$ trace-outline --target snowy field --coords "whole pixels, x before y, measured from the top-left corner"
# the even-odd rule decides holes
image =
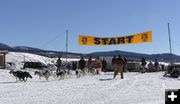
[[[163,76],[164,72],[148,73],[143,74],[134,72],[125,73],[124,79],[120,79],[120,75],[118,75],[116,79],[112,79],[113,73],[109,72],[98,75],[87,75],[78,79],[74,74],[70,79],[60,80],[55,78],[51,76],[48,82],[44,79],[39,80],[38,76],[35,76],[33,70],[29,70],[30,74],[34,77],[26,82],[17,82],[13,75],[9,74],[9,70],[0,70],[0,104],[165,104],[165,89],[180,89],[180,79],[164,78]],[[21,62],[19,62],[23,60],[23,55],[26,55],[27,59],[51,62],[51,59],[45,58],[45,57],[22,53],[11,53],[7,55],[7,60],[14,62],[21,67]]]
[[[99,75],[90,75],[77,79],[74,74],[71,79],[60,80],[52,77],[47,81],[44,79],[41,80],[31,72],[33,79],[29,79],[26,83],[24,82],[15,82],[15,78],[10,74],[9,75],[9,70],[0,70],[0,104],[164,104],[165,96],[165,89],[169,89],[180,88],[180,80],[176,79],[162,78],[163,72],[153,73],[147,73],[143,74],[137,73],[125,73],[125,79],[120,79],[120,74],[116,79],[112,79],[112,73],[106,73]]]

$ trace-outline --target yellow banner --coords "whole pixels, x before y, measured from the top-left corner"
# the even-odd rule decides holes
[[[152,42],[152,31],[146,31],[148,32],[138,33],[140,34],[135,34],[127,36],[117,37],[105,37],[107,38],[101,37],[85,36],[79,35],[79,40],[78,38],[79,45],[88,45],[92,46],[101,45],[99,46],[104,45],[114,45],[129,44],[133,44],[147,42]]]

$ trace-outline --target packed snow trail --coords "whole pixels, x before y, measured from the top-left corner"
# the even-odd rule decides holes
[[[39,80],[38,76],[34,76],[34,72],[30,72],[34,79],[28,79],[27,83],[21,82],[15,82],[15,78],[10,74],[9,75],[9,70],[0,70],[0,98],[1,104],[153,104],[164,104],[165,97],[164,92],[165,94],[165,89],[170,88],[179,88],[180,84],[180,81],[176,79],[166,79],[162,77],[163,72],[153,73],[147,73],[143,74],[139,73],[125,73],[125,79],[121,79],[119,74],[116,79],[112,79],[113,75],[112,73],[107,73],[100,75],[90,75],[77,79],[74,74],[71,79],[59,80],[52,77],[46,82],[45,79]]]

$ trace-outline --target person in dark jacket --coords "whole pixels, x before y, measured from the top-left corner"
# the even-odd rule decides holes
[[[107,63],[105,59],[106,58],[103,58],[102,63],[102,72],[105,72],[106,71],[106,67]]]
[[[156,58],[154,63],[155,71],[159,71],[159,66],[160,68],[159,63]]]
[[[59,56],[57,61],[56,62],[57,69],[56,72],[60,72],[60,70],[62,63],[61,59],[60,58],[62,57]]]
[[[76,70],[77,68],[77,64],[78,63],[74,62],[72,64],[72,70]]]
[[[111,65],[112,64],[113,65],[115,63],[116,57],[115,55],[112,59]]]
[[[128,71],[127,61],[126,57],[123,58],[124,62],[124,66],[123,71],[126,72]]]
[[[71,64],[69,63],[67,63],[67,69],[70,70],[71,68]]]
[[[84,70],[86,63],[83,57],[82,56],[79,62],[79,68],[82,70]]]
[[[145,67],[147,63],[144,57],[142,57],[141,62],[141,66],[142,70],[141,68],[141,73],[145,73]]]
[[[112,68],[114,71],[116,57],[115,55],[112,59],[111,63],[112,67]]]

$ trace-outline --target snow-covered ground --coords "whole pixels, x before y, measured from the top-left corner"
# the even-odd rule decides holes
[[[165,89],[180,89],[180,79],[164,78],[163,76],[164,72],[148,73],[143,74],[134,72],[125,73],[124,79],[120,79],[120,75],[118,75],[116,79],[112,79],[113,73],[110,72],[98,75],[89,75],[79,78],[74,75],[69,79],[61,80],[55,78],[51,76],[48,82],[44,79],[40,80],[37,76],[35,76],[32,70],[29,71],[33,77],[26,82],[15,82],[15,77],[9,74],[9,70],[0,70],[0,104],[165,104]],[[16,61],[24,58],[21,55],[23,53],[19,53],[20,55],[17,55],[17,52],[14,56],[12,53],[9,55],[7,55],[7,59],[9,60],[20,64],[20,61]],[[30,60],[36,59],[42,60],[48,60],[40,56],[36,56],[39,58],[31,57],[28,55]]]
[[[99,75],[90,75],[77,79],[74,74],[71,79],[60,80],[52,77],[46,82],[45,79],[39,80],[37,76],[34,76],[33,72],[30,72],[34,79],[28,79],[27,83],[23,82],[15,82],[15,78],[9,74],[9,70],[0,70],[0,104],[164,104],[165,96],[165,89],[173,89],[180,88],[180,80],[176,79],[162,78],[163,72],[153,73],[147,73],[143,74],[137,73],[125,73],[125,79],[120,79],[118,75],[116,79],[112,79],[112,73],[106,73]]]

